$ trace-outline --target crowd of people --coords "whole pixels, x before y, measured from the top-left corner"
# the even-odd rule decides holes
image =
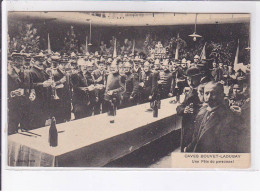
[[[240,69],[235,71],[233,65],[207,60],[201,60],[197,54],[192,62],[185,59],[177,60],[165,56],[160,58],[142,57],[137,54],[128,54],[116,56],[101,56],[98,52],[81,54],[72,53],[64,54],[43,51],[39,53],[25,53],[13,52],[8,59],[8,134],[18,133],[18,129],[29,130],[45,126],[50,118],[55,117],[57,123],[67,122],[73,119],[80,119],[109,111],[112,105],[119,109],[149,102],[155,99],[163,99],[176,96],[176,101],[180,101],[180,96],[184,93],[185,99],[177,108],[177,114],[182,116],[182,128],[181,151],[186,152],[238,152],[237,144],[238,138],[232,133],[239,133],[242,126],[249,128],[249,121],[248,117],[250,105],[250,65],[245,72]]]

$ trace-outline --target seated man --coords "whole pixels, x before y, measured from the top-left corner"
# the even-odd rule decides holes
[[[205,85],[204,92],[204,101],[208,104],[207,108],[201,109],[196,118],[195,123],[200,123],[199,125],[195,125],[197,134],[193,136],[193,140],[187,147],[185,150],[187,152],[210,153],[235,153],[239,152],[238,147],[238,138],[240,134],[242,125],[238,118],[224,105],[224,96],[223,85],[219,83],[214,82],[210,82]]]

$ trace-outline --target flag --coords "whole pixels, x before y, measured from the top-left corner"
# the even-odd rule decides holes
[[[86,36],[86,40],[85,53],[89,52],[88,51],[88,36]]]
[[[113,58],[116,58],[117,57],[116,44],[116,39],[115,37],[114,45]]]
[[[134,56],[135,44],[135,40],[134,38],[133,43],[132,53]]]
[[[49,32],[48,34],[48,54],[51,54],[51,48],[50,43]]]
[[[234,70],[236,71],[240,69],[240,65],[238,63],[239,47],[239,40],[238,38],[238,43],[235,57],[234,62]]]
[[[205,43],[200,56],[200,60],[205,60],[206,58],[206,43]]]
[[[175,60],[179,59],[178,58],[179,52],[179,45],[177,41],[177,43],[175,55]],[[177,39],[178,41],[179,38],[179,34],[178,32]]]

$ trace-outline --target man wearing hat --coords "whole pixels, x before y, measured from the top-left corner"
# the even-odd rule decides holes
[[[116,107],[118,107],[120,103],[121,98],[121,94],[125,91],[124,85],[122,82],[122,76],[120,76],[119,71],[118,65],[116,60],[114,60],[111,64],[110,69],[110,73],[107,78],[105,93],[104,97],[105,103],[104,111],[107,112],[110,108],[111,103],[110,102],[114,99],[116,99]]]
[[[229,105],[232,112],[237,113],[241,113],[241,108],[243,105],[246,99],[246,98],[241,91],[241,86],[240,88],[238,84],[234,84],[232,87],[231,91],[229,95]]]
[[[142,69],[141,65],[142,61],[140,58],[140,56],[136,56],[133,61],[133,74],[137,75],[139,81],[141,79],[142,75]]]
[[[200,57],[197,55],[194,56],[194,61],[191,65],[190,67],[197,67],[197,66],[199,63]]]
[[[107,72],[105,64],[105,60],[103,59],[99,61],[98,65],[98,69],[94,70],[92,74],[93,79],[96,87],[98,97],[98,101],[96,103],[95,101],[94,109],[94,113],[95,115],[100,114],[101,110],[101,104],[102,106],[102,112],[105,113],[103,112],[104,108],[104,98],[105,88],[107,77]]]
[[[162,69],[164,70],[160,72],[160,74],[158,84],[159,92],[161,100],[162,99],[169,98],[167,97],[172,96],[171,90],[172,78],[173,78],[172,74],[169,70],[169,64],[167,60],[162,64]]]
[[[192,67],[187,70],[187,80],[189,87],[189,91],[190,92],[186,93],[185,98],[182,104],[178,106],[176,110],[178,115],[182,116],[182,120],[181,139],[181,151],[183,152],[185,147],[192,141],[193,130],[194,122],[196,116],[199,110],[200,106],[200,102],[197,91],[197,88],[200,83],[201,77],[200,70],[196,67]]]
[[[124,73],[125,73],[123,77],[124,81],[123,81],[125,85],[125,90],[123,94],[122,92],[122,101],[121,108],[129,107],[134,105],[136,102],[138,94],[138,89],[139,85],[138,78],[137,74],[134,74],[130,71],[132,71],[132,64],[129,63],[131,62],[125,62],[124,65]]]
[[[94,84],[91,73],[93,68],[93,64],[89,63],[91,62],[86,63],[86,61],[82,58],[77,60],[80,71],[76,74],[72,74],[71,79],[72,84],[73,92],[72,98],[73,110],[75,117],[75,119],[78,119],[90,116],[92,116],[94,103],[96,99],[96,94]]]
[[[34,56],[34,61],[35,59],[34,65],[30,70],[30,74],[32,83],[32,87],[33,89],[31,93],[31,98],[32,100],[30,113],[31,115],[31,120],[30,124],[32,129],[39,128],[45,126],[45,121],[51,116],[50,113],[51,91],[51,87],[49,87],[53,84],[53,80],[51,80],[49,75],[46,72],[43,63],[45,59],[45,56],[41,53],[37,54],[39,55]]]
[[[23,69],[23,67],[24,61],[26,56],[24,54],[15,52],[11,54],[12,60],[11,65],[8,69],[8,135],[10,135],[17,132],[18,128],[19,124],[22,129],[28,129],[27,126],[29,117],[28,113],[29,105],[30,81],[29,72]]]
[[[216,82],[220,82],[219,81],[223,80],[223,67],[220,67],[220,66],[224,66],[222,65],[224,64],[220,63],[219,64],[219,68],[217,65],[217,63],[215,61],[211,64],[213,65],[212,74],[213,77]]]
[[[142,73],[142,77],[141,77],[139,85],[140,95],[139,103],[145,103],[151,101],[155,96],[156,92],[156,88],[158,84],[154,82],[157,82],[156,78],[155,80],[154,77],[152,70],[151,72],[150,64],[147,60],[144,64],[144,72]]]
[[[54,81],[54,85],[56,90],[56,92],[58,99],[52,99],[51,103],[53,104],[51,106],[53,114],[55,116],[57,124],[58,123],[60,123],[71,120],[71,99],[72,93],[71,88],[70,75],[66,72],[65,67],[68,61],[69,60],[64,57],[65,58],[61,59],[61,63],[57,64],[57,68],[53,68],[51,73]]]
[[[175,92],[176,90],[176,96],[180,96],[182,93],[185,87],[187,86],[186,75],[187,68],[186,63],[186,59],[184,58],[183,60],[182,58],[181,65],[177,67],[176,72],[176,87]]]

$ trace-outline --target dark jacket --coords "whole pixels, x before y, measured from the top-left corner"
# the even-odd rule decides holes
[[[106,86],[104,99],[108,101],[112,99],[111,98],[115,97],[119,100],[121,95],[125,90],[122,80],[122,76],[119,75],[119,73],[113,74],[114,73],[110,73],[107,78],[107,81]],[[114,92],[113,93],[113,95],[111,96],[106,93],[110,91]]]
[[[154,96],[155,94],[156,88],[158,84],[157,85],[157,81],[154,77],[154,74],[150,71],[148,72],[143,72],[142,76],[140,80],[140,81],[144,83],[144,86],[141,88],[139,89],[142,91],[140,91],[142,95],[142,98],[146,99],[150,96]]]
[[[159,92],[162,98],[167,98],[169,93],[173,90],[171,90],[172,85],[172,81],[173,77],[171,72],[169,71],[163,71],[161,72],[160,73],[160,79],[162,82],[163,83],[159,84]]]
[[[192,141],[192,137],[194,130],[194,123],[196,116],[199,111],[200,107],[200,101],[198,97],[197,90],[195,89],[191,89],[188,94],[186,94],[185,98],[182,104],[177,107],[176,110],[178,115],[182,116],[182,121],[181,140],[181,151],[183,151],[186,146]],[[193,114],[185,114],[184,111],[185,107],[190,105],[191,103],[193,104],[193,108],[194,110]]]
[[[87,105],[92,101],[90,100],[95,100],[95,91],[91,91],[91,92],[83,90],[83,87],[87,87],[94,83],[95,82],[91,79],[91,75],[83,75],[83,72],[81,71],[79,72],[71,75],[71,81],[73,89],[72,102],[74,104],[82,104]]]
[[[31,81],[31,86],[35,91],[36,97],[34,101],[33,100],[33,105],[36,109],[37,112],[37,108],[39,108],[45,111],[49,111],[51,98],[51,92],[50,87],[43,87],[42,83],[47,80],[49,79],[49,75],[42,69],[37,68],[39,67],[33,66],[30,71]]]
[[[138,80],[138,76],[136,74],[128,73],[123,76],[123,82],[125,86],[125,92],[122,94],[124,99],[129,99],[131,97],[136,98],[138,93],[139,84]]]
[[[189,145],[189,150],[192,150],[192,152],[207,153],[235,153],[239,152],[238,147],[239,143],[238,138],[241,133],[241,128],[243,126],[239,118],[232,113],[226,106],[220,105],[219,107],[212,111],[207,110],[203,112],[201,116],[197,117],[197,122],[200,123],[197,135],[193,138],[192,145],[193,146]]]

